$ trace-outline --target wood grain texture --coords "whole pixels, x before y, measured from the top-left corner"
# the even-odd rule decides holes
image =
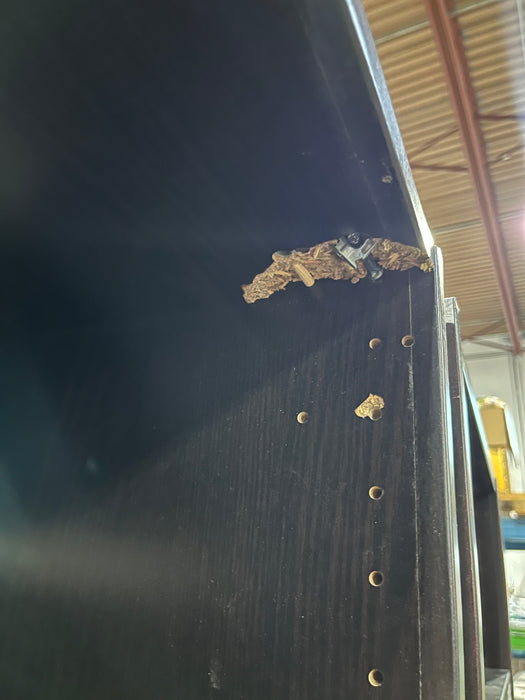
[[[314,301],[308,291],[302,288],[260,306],[253,320],[267,341],[248,342],[254,325],[233,313],[211,328],[197,382],[186,364],[177,361],[181,337],[147,329],[151,354],[167,358],[160,374],[175,374],[174,416],[186,407],[194,419],[158,457],[141,463],[135,475],[115,480],[94,477],[90,488],[68,489],[56,516],[7,538],[3,623],[10,633],[2,649],[1,677],[7,688],[21,687],[20,697],[38,698],[42,688],[54,688],[55,697],[110,697],[121,682],[128,698],[164,698],[168,688],[190,700],[206,695],[229,698],[315,698],[376,697],[366,677],[372,667],[383,671],[385,697],[417,697],[423,687],[427,698],[455,692],[457,618],[453,614],[446,528],[450,520],[439,459],[429,452],[424,462],[415,463],[415,450],[426,451],[429,436],[425,425],[434,394],[427,350],[435,342],[424,299],[433,299],[433,275],[398,273],[375,285],[363,285],[363,294],[333,283]],[[357,418],[355,404],[372,390],[386,400],[381,421]],[[384,585],[374,589],[367,579],[373,569],[384,572]],[[374,502],[367,493],[373,484],[384,488],[384,498]],[[401,339],[409,329],[417,341],[412,349],[401,346]],[[192,350],[206,318],[187,340]],[[417,425],[410,418],[412,405],[422,413]],[[379,349],[368,348],[371,337],[383,339]],[[299,411],[309,412],[307,424],[296,422]],[[410,374],[413,370],[416,404],[411,396]],[[433,657],[439,676],[426,666]],[[417,316],[415,298],[426,313]],[[32,658],[33,674],[23,673]],[[207,407],[198,415],[192,407]]]
[[[458,696],[458,618],[454,605],[454,548],[443,437],[447,419],[441,394],[444,365],[439,349],[439,289],[432,274],[387,272],[379,285],[320,282],[310,289],[300,286],[250,308],[243,302],[239,285],[254,276],[274,250],[315,244],[353,228],[411,244],[419,242],[398,169],[370,90],[371,82],[345,3],[229,2],[222,3],[122,2],[49,4],[43,9],[23,0],[12,0],[4,6],[4,60],[0,67],[6,178],[0,182],[4,216],[0,278],[10,294],[2,321],[0,480],[5,507],[0,511],[0,697],[10,700],[168,700],[312,700],[385,697],[439,699]],[[371,393],[384,397],[385,407],[380,421],[357,418],[353,409]],[[383,673],[383,686],[371,687],[367,676],[374,667]],[[368,583],[372,570],[385,574],[382,587]],[[385,490],[379,501],[368,496],[374,484]],[[410,333],[417,343],[403,348],[401,338]],[[296,421],[301,410],[310,414],[306,424]],[[368,344],[373,337],[383,340],[373,351]]]
[[[415,483],[419,589],[421,693],[421,697],[463,697],[464,689],[462,621],[458,543],[452,455],[452,438],[449,405],[448,368],[447,363],[441,254],[434,248],[433,258],[435,269],[431,284],[425,284],[420,277],[411,276],[410,289],[411,334],[414,338],[414,345],[406,351],[413,353],[413,417],[415,441],[415,455],[413,467],[413,478]]]

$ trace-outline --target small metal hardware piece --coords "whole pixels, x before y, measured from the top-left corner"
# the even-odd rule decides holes
[[[348,262],[353,268],[357,268],[357,261],[361,259],[369,275],[372,280],[378,280],[383,274],[383,270],[375,260],[370,255],[376,244],[372,239],[360,233],[355,232],[343,236],[339,238],[334,248],[337,255]]]

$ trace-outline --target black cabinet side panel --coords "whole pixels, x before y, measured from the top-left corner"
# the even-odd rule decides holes
[[[462,698],[464,692],[463,643],[458,539],[452,456],[452,445],[442,279],[442,267],[440,251],[435,250],[434,260],[436,269],[431,279],[411,273],[410,290],[410,333],[415,343],[409,351],[413,354],[413,417],[416,440],[416,451],[413,473],[416,495],[418,550],[419,603],[421,626],[421,658],[422,698]],[[411,413],[409,405],[406,417]]]
[[[467,651],[465,662],[465,694],[468,699],[483,698],[485,689],[484,660],[479,573],[471,464],[470,457],[470,439],[468,427],[468,414],[461,349],[461,340],[456,299],[446,299],[446,323],[449,379],[452,425],[455,486],[461,578],[461,593],[463,617],[463,631],[464,647]]]

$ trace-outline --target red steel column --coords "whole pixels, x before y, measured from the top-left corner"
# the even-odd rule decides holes
[[[494,189],[489,170],[486,149],[478,118],[475,95],[458,22],[456,18],[450,16],[451,7],[447,0],[424,0],[444,68],[451,97],[459,124],[464,149],[476,193],[481,219],[484,224],[495,271],[505,318],[514,353],[519,355],[522,351],[520,339],[520,329],[507,255],[504,244],[503,235],[499,221]]]

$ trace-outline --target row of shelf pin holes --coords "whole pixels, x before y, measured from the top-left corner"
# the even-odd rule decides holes
[[[406,335],[401,338],[401,344],[406,348],[414,346],[414,337],[410,335]],[[375,349],[379,348],[382,343],[381,338],[374,337],[369,341],[369,345],[370,349]]]
[[[368,675],[369,684],[375,687],[382,686],[384,678],[382,673],[379,669],[373,668]],[[368,578],[370,585],[377,588],[382,586],[384,582],[384,575],[381,571],[375,570],[370,573]],[[379,486],[372,486],[369,490],[369,495],[372,500],[377,501],[381,499],[384,495],[384,489]],[[408,349],[414,345],[414,338],[410,335],[406,335],[401,338],[401,344]],[[309,419],[309,415],[307,411],[302,411],[297,414],[297,421],[301,424],[307,423]],[[372,338],[369,342],[370,349],[374,350],[379,348],[382,343],[381,338]],[[371,419],[375,421],[379,420],[382,416],[382,411],[376,408],[377,412],[375,415],[371,415]]]
[[[368,674],[368,682],[374,687],[378,687],[382,686],[384,679],[383,672],[374,667]],[[384,574],[380,571],[372,571],[369,575],[369,582],[371,586],[376,587],[382,586],[384,582]],[[369,488],[369,495],[372,500],[377,501],[383,498],[385,490],[381,487],[376,485]],[[414,338],[410,335],[404,335],[401,340],[402,347],[409,348],[414,345]],[[379,348],[382,342],[380,338],[372,338],[369,342],[370,349],[374,350]],[[376,418],[371,416],[372,420],[377,420],[382,416],[380,415]]]
[[[378,668],[373,668],[368,675],[368,682],[374,687],[378,687],[382,686],[384,678],[382,673]],[[383,585],[384,581],[384,574],[380,571],[372,571],[368,577],[370,585],[374,587],[379,587]],[[384,495],[384,490],[382,486],[374,485],[369,490],[369,497],[374,501],[378,501],[382,499]]]

